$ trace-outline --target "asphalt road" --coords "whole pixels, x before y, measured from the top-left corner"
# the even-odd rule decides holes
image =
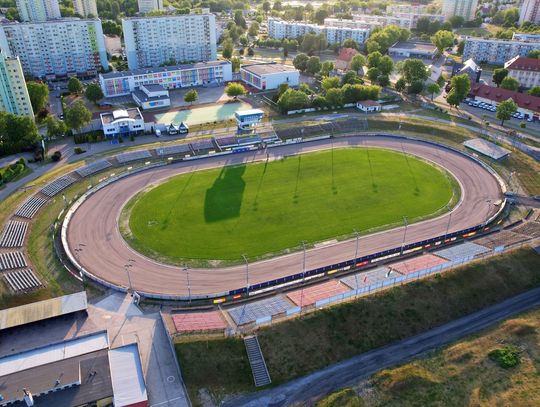
[[[130,248],[123,239],[117,225],[121,210],[127,201],[139,191],[175,175],[213,167],[250,162],[267,158],[263,152],[248,153],[180,163],[136,174],[109,185],[88,198],[74,214],[68,228],[68,244],[70,249],[83,249],[77,252],[78,261],[87,271],[115,285],[132,288],[143,293],[155,293],[188,298],[187,274],[180,268],[158,263],[141,255]],[[502,198],[499,183],[488,171],[474,161],[459,153],[423,142],[385,137],[352,137],[336,140],[326,140],[303,144],[283,146],[269,150],[272,160],[285,155],[328,149],[333,147],[366,146],[394,149],[422,157],[447,169],[459,181],[462,191],[462,199],[452,212],[433,219],[410,225],[407,229],[405,243],[410,243],[445,234],[449,225],[449,232],[461,230],[484,222],[499,209],[495,204]],[[246,286],[245,265],[226,268],[191,269],[189,274],[192,297],[201,296],[213,296]],[[249,265],[249,283],[254,284],[301,272],[303,255],[300,251]],[[309,249],[306,256],[306,271],[355,257],[355,239]],[[404,237],[404,227],[360,237],[360,256],[400,246]]]
[[[498,322],[517,314],[528,310],[540,304],[540,287],[449,323],[385,347],[362,354],[324,369],[274,388],[233,399],[224,404],[228,407],[251,407],[266,406],[270,407],[291,406],[311,406],[317,399],[341,388],[352,385],[382,369],[400,364],[464,337],[487,328]]]

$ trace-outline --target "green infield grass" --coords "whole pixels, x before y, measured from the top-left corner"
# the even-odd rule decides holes
[[[148,191],[141,192],[127,204],[123,214],[122,233],[134,248],[149,256],[178,264],[186,260],[201,264],[210,260],[239,261],[244,253],[251,260],[277,254],[299,247],[304,240],[307,244],[350,236],[355,228],[362,233],[401,224],[404,216],[411,222],[433,216],[446,210],[446,205],[455,203],[460,195],[457,182],[442,170],[420,159],[394,151],[371,148],[347,148],[287,157],[280,160],[195,172],[174,177]]]

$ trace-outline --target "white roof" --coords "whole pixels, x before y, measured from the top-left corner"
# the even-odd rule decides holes
[[[112,112],[113,117],[115,120],[121,118],[128,118],[129,116],[128,111],[124,109],[120,109]]]
[[[263,111],[259,109],[252,109],[248,110],[238,111],[235,113],[239,116],[245,116],[259,114],[264,114],[264,111]]]
[[[108,336],[106,331],[102,331],[97,333],[32,350],[5,357],[0,359],[0,376],[3,376],[39,366],[82,355],[104,349],[107,349],[109,345]]]
[[[132,344],[109,350],[109,359],[111,376],[114,398],[114,405],[120,407],[129,405],[148,400],[137,343]]]
[[[468,140],[463,143],[465,146],[473,150],[496,160],[498,160],[510,154],[510,151],[493,143],[483,139],[479,138]]]

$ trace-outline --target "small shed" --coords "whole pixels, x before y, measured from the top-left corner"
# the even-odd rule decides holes
[[[378,112],[382,110],[382,108],[381,104],[375,101],[371,100],[365,100],[363,101],[358,101],[356,105],[358,109],[362,111],[367,113],[370,112]]]

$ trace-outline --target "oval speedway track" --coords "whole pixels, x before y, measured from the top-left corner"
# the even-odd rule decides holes
[[[76,259],[85,270],[98,278],[123,288],[130,287],[145,294],[188,298],[187,274],[182,268],[159,263],[140,254],[129,247],[120,234],[118,220],[122,209],[129,199],[141,190],[176,175],[204,169],[251,162],[266,159],[265,152],[253,152],[214,157],[200,160],[181,162],[137,173],[114,182],[93,194],[75,211],[67,228],[67,243],[71,252],[78,248]],[[268,150],[271,159],[293,154],[312,152],[327,149],[360,146],[393,149],[414,155],[435,163],[449,171],[458,181],[462,189],[461,200],[452,212],[449,232],[461,230],[483,223],[499,209],[493,204],[502,198],[501,187],[497,179],[486,169],[468,157],[452,150],[417,140],[380,136],[358,136],[282,146]],[[246,286],[246,269],[244,264],[232,267],[188,270],[192,297],[215,297]],[[249,284],[255,284],[302,272],[303,252],[298,252],[249,264]],[[307,250],[305,270],[317,268],[354,258],[356,243],[354,239]],[[403,227],[360,237],[359,242],[359,257],[402,245],[404,232]],[[449,223],[449,213],[436,218],[409,225],[406,234],[406,244],[445,234]],[[125,266],[131,264],[128,275]]]

